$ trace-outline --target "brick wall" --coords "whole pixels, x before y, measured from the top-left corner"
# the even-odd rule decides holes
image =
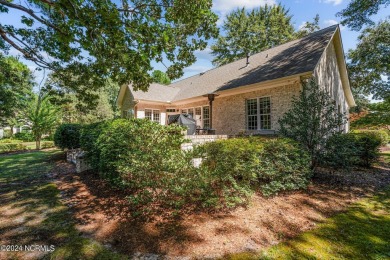
[[[278,119],[286,112],[287,112],[291,105],[291,100],[293,96],[299,94],[300,84],[298,81],[297,83],[274,88],[262,89],[256,91],[223,97],[216,98],[213,104],[213,128],[216,129],[216,134],[231,135],[235,135],[242,132],[249,133],[246,130],[246,100],[248,99],[260,97],[270,97],[271,103],[271,118],[272,130],[279,130]]]

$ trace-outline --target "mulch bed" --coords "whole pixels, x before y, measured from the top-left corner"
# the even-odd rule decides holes
[[[315,174],[313,181],[306,191],[290,192],[269,198],[265,198],[259,195],[255,195],[247,208],[239,208],[226,212],[207,212],[185,213],[176,218],[167,218],[157,215],[153,220],[131,217],[131,210],[126,199],[126,191],[115,189],[92,172],[75,173],[74,166],[63,161],[58,161],[57,166],[50,177],[54,179],[61,192],[62,200],[68,207],[77,223],[77,227],[84,236],[92,237],[110,248],[129,255],[136,255],[150,253],[160,255],[196,258],[213,258],[220,257],[226,254],[247,251],[257,251],[295,236],[304,231],[311,229],[324,220],[324,218],[345,210],[348,205],[359,199],[390,184],[390,166],[383,163],[371,169],[355,169],[349,172],[342,172],[330,173],[324,169]]]

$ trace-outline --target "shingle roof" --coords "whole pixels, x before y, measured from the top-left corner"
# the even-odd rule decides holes
[[[146,92],[140,90],[134,91],[131,85],[129,85],[130,90],[133,95],[135,99],[148,100],[164,102],[173,101],[174,97],[178,94],[179,90],[179,89],[174,87],[163,85],[156,83],[152,83],[149,87],[148,91]]]
[[[246,67],[246,58],[218,67],[197,75],[175,82],[168,86],[164,86],[157,84],[152,84],[147,92],[137,91],[137,96],[144,96],[141,99],[161,101],[176,101],[201,96],[206,94],[235,88],[261,82],[285,77],[307,72],[313,71],[321,56],[336,30],[338,26],[334,25],[310,34],[303,38],[286,43],[253,55],[249,59],[250,64]]]

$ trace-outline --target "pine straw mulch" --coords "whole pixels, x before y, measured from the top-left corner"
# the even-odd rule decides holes
[[[390,166],[382,163],[371,169],[354,169],[349,172],[330,172],[323,169],[316,173],[311,184],[306,191],[289,192],[270,198],[265,198],[260,195],[254,195],[248,207],[222,212],[186,212],[175,218],[168,218],[163,215],[159,215],[152,219],[133,218],[126,197],[126,192],[112,187],[92,172],[75,173],[74,166],[63,161],[58,161],[52,176],[61,192],[62,200],[68,207],[77,223],[77,227],[84,236],[92,237],[112,249],[132,256],[151,253],[155,256],[161,256],[195,258],[217,258],[226,254],[247,251],[257,251],[295,236],[304,231],[311,229],[328,217],[344,210],[350,204],[362,197],[369,195],[373,192],[390,184]]]

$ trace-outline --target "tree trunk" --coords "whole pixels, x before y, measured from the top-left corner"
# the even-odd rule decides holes
[[[39,150],[40,150],[40,146],[41,138],[37,138],[36,141],[36,149]]]
[[[10,126],[10,131],[11,129],[10,134],[10,138],[14,137],[13,136],[13,134],[14,126]]]

